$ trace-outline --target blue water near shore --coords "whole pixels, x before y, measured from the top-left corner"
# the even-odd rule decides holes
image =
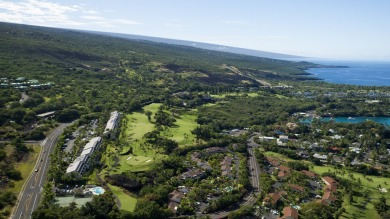
[[[380,62],[358,61],[344,61],[322,60],[307,60],[314,63],[326,65],[343,66],[347,66],[350,68],[311,68],[306,71],[314,75],[313,76],[318,78],[323,79],[327,82],[339,84],[361,85],[366,86],[390,86],[390,62]]]
[[[338,123],[350,123],[355,124],[367,121],[373,121],[384,125],[388,127],[390,127],[390,118],[388,117],[322,117],[321,120],[323,122],[328,122],[332,121]],[[310,119],[302,119],[301,122],[304,123],[311,123],[312,121],[312,119],[308,118]]]

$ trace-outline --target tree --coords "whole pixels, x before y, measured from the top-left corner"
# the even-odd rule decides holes
[[[333,218],[332,213],[333,212],[330,207],[322,204],[313,202],[314,203],[308,203],[308,204],[303,206],[300,212],[302,213],[303,218],[308,219],[324,219]]]
[[[144,114],[148,117],[148,121],[151,122],[151,118],[152,112],[148,110],[144,112],[146,113]]]
[[[383,196],[381,196],[378,201],[373,203],[375,208],[378,212],[380,215],[383,212],[385,212],[389,210],[390,210],[390,206],[386,204],[386,198]]]

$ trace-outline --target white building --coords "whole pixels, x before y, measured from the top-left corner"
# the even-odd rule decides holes
[[[66,171],[66,173],[70,173],[75,172],[82,174],[86,171],[85,170],[89,168],[89,164],[90,158],[93,154],[93,152],[97,150],[102,142],[102,138],[100,137],[94,137],[85,145],[82,152],[69,166]]]
[[[104,136],[107,136],[114,131],[119,123],[119,119],[120,115],[118,111],[113,111],[115,112],[111,112],[110,118],[107,123],[105,129],[103,133]]]

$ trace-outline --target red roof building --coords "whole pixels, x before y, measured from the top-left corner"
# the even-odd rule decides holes
[[[300,171],[300,172],[307,176],[311,178],[315,178],[318,177],[318,174],[315,173],[310,171],[304,170]]]
[[[333,178],[326,176],[324,177],[322,177],[322,180],[326,183],[324,184],[331,185],[336,185],[337,183]]]
[[[284,206],[283,211],[284,216],[281,218],[286,219],[298,219],[298,211],[290,206],[286,207],[285,208]]]

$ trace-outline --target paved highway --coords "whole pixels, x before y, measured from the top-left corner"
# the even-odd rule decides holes
[[[47,174],[49,167],[49,163],[50,155],[54,149],[56,143],[58,138],[63,131],[69,124],[62,124],[56,128],[46,139],[41,142],[42,149],[35,166],[32,172],[26,181],[18,197],[18,200],[15,207],[11,218],[16,219],[27,219],[31,218],[31,214],[37,207],[39,203],[47,176]]]
[[[248,162],[250,170],[250,174],[251,182],[253,189],[248,195],[244,197],[243,201],[239,204],[242,206],[251,206],[255,203],[256,203],[257,198],[256,197],[260,189],[259,179],[260,169],[258,166],[253,148],[255,148],[259,147],[259,144],[255,143],[254,139],[259,136],[260,133],[253,133],[247,142],[247,146],[248,152],[250,156],[248,160]],[[221,211],[213,213],[207,215],[213,219],[225,218],[229,215],[230,211]]]

